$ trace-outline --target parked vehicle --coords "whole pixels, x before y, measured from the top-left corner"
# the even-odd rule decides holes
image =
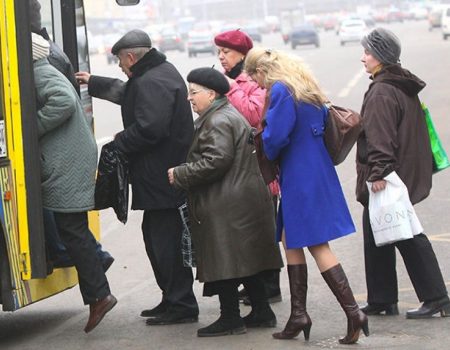
[[[197,32],[190,32],[188,38],[187,44],[188,56],[191,57],[196,57],[197,53],[210,53],[216,56],[216,48],[215,44],[213,40],[213,36],[212,32],[206,31],[201,31]]]
[[[359,42],[365,34],[367,30],[367,27],[363,19],[350,19],[348,20],[344,20],[341,24],[339,32],[339,37],[341,46],[345,45],[348,42]]]
[[[159,44],[159,49],[161,52],[165,52],[171,50],[177,50],[181,52],[185,52],[185,46],[184,41],[179,33],[178,33],[172,28],[166,28],[161,31],[158,46]]]
[[[443,37],[444,40],[447,40],[447,37],[450,36],[450,6],[446,6],[443,10],[441,21],[441,25]]]
[[[287,44],[290,39],[290,34],[295,27],[305,22],[305,13],[303,8],[295,8],[297,9],[285,10],[280,13],[280,30],[284,43]]]
[[[291,48],[294,49],[298,46],[303,45],[314,45],[319,48],[320,44],[319,37],[317,30],[314,26],[309,24],[305,24],[295,28],[290,34],[289,36],[291,44]]]

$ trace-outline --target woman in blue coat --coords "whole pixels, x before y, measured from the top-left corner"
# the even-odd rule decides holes
[[[268,158],[279,163],[280,173],[281,200],[277,220],[277,236],[284,244],[288,266],[291,297],[291,315],[283,332],[272,334],[275,339],[289,339],[295,337],[302,331],[308,341],[312,322],[306,310],[307,274],[307,267],[303,248],[307,247],[315,260],[323,277],[344,310],[348,320],[347,335],[339,341],[344,344],[357,343],[361,329],[368,335],[368,318],[360,310],[355,300],[344,271],[329,246],[328,241],[356,232],[342,191],[338,177],[323,140],[327,111],[323,105],[328,100],[320,89],[313,76],[300,59],[278,52],[261,49],[253,49],[248,53],[245,63],[245,70],[260,86],[268,89],[270,101],[266,112],[263,139],[264,150]]]

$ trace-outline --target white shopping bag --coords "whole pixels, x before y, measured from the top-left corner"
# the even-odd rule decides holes
[[[371,191],[372,183],[367,182],[369,193],[369,212],[370,222],[373,233],[376,246],[380,246],[392,243],[398,241],[412,238],[413,236],[423,232],[423,228],[416,214],[409,197],[408,191],[405,185],[395,171],[384,178],[387,182],[384,190],[375,193]]]

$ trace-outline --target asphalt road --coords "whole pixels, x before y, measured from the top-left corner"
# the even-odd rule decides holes
[[[313,321],[310,342],[305,342],[302,336],[293,341],[276,341],[271,338],[272,329],[251,330],[245,335],[201,339],[196,337],[196,330],[214,321],[218,316],[218,299],[202,297],[202,285],[196,282],[194,286],[199,303],[200,315],[199,324],[148,327],[139,315],[142,309],[152,307],[158,303],[161,297],[145,253],[140,230],[141,212],[132,212],[125,226],[118,222],[110,209],[101,213],[103,245],[117,258],[108,273],[111,289],[119,300],[118,304],[95,331],[86,336],[82,331],[88,316],[88,308],[83,306],[78,287],[13,313],[0,313],[0,350],[64,350],[94,349],[98,350],[145,349],[296,349],[302,346],[311,348],[406,349],[448,349],[450,318],[436,317],[430,320],[406,320],[404,315],[407,310],[419,305],[400,256],[398,260],[399,307],[400,316],[370,318],[370,338],[361,337],[358,346],[340,346],[336,340],[346,332],[346,319],[334,297],[325,285],[315,264],[309,256],[309,280],[308,310]],[[446,121],[450,90],[450,41],[444,41],[438,31],[429,32],[425,21],[390,25],[403,42],[402,64],[428,83],[420,98],[428,104],[445,147],[450,154],[450,124]],[[360,62],[362,47],[357,43],[341,47],[335,33],[321,33],[321,48],[299,47],[294,51],[311,66],[333,103],[359,109],[369,81]],[[450,169],[434,176],[433,190],[429,198],[415,208],[432,243],[441,266],[446,284],[450,285]],[[358,302],[364,303],[366,295],[363,261],[361,220],[362,208],[354,199],[355,178],[354,153],[338,167],[338,173],[358,231],[351,236],[332,242],[332,246],[345,269]],[[119,107],[100,101],[95,101],[96,133],[100,145],[121,128]],[[169,52],[167,58],[178,67],[183,77],[193,68],[213,65],[220,66],[215,57],[207,54],[188,59],[187,53]],[[281,285],[284,301],[273,306],[280,329],[289,317],[289,288],[285,269],[283,269]],[[123,76],[118,68],[107,65],[105,56],[94,56],[92,60],[92,72],[101,75]],[[262,46],[290,50],[282,42],[278,34],[265,36]],[[240,314],[244,315],[250,310],[242,305]]]

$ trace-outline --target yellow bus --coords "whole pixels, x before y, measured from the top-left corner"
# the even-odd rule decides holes
[[[78,281],[75,268],[57,268],[49,271],[47,266],[45,233],[43,223],[43,210],[41,196],[40,168],[35,97],[31,45],[29,0],[0,0],[0,69],[1,73],[0,94],[0,285],[0,302],[4,311],[13,311],[35,302],[51,296],[76,285]],[[51,38],[65,51],[75,70],[89,71],[88,43],[83,0],[39,0],[41,7],[42,25],[45,26]],[[87,114],[92,113],[91,100],[85,88],[79,91]],[[90,226],[95,235],[99,236],[98,213],[92,212],[89,217]],[[128,5],[137,4],[140,0],[115,0],[120,5]]]

